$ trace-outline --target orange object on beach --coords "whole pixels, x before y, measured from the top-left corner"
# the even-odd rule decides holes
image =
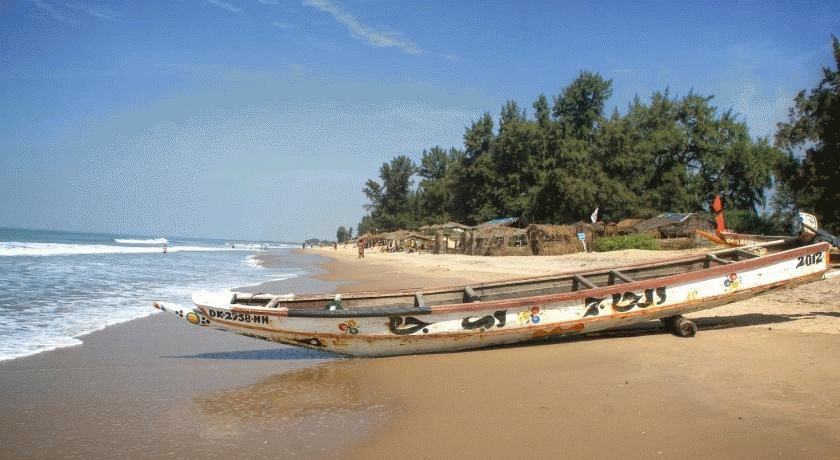
[[[713,211],[719,214],[715,217],[716,227],[716,231],[720,233],[725,231],[725,221],[722,210],[722,203],[720,195],[717,195],[714,200],[712,206]]]

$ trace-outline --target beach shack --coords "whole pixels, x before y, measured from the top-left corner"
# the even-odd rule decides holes
[[[582,252],[584,248],[582,243],[577,236],[577,230],[575,226],[569,225],[532,224],[527,227],[525,231],[529,246],[532,255],[561,255]]]
[[[528,241],[525,229],[520,227],[521,219],[514,217],[509,217],[489,221],[478,225],[474,230],[469,254],[474,255],[527,255],[530,251],[528,247]]]
[[[383,250],[389,252],[414,252],[429,251],[434,243],[434,238],[428,236],[423,234],[405,230],[396,230],[396,231],[379,234],[377,240],[380,246],[383,246]]]
[[[458,253],[465,245],[465,241],[472,236],[470,235],[476,228],[452,221],[441,224],[423,226],[418,229],[433,240],[432,252],[437,254],[454,253]]]
[[[710,220],[697,213],[682,214],[678,213],[663,213],[655,217],[639,222],[632,226],[632,233],[647,233],[656,238],[664,239],[673,238],[696,238],[695,230],[712,231],[712,226]]]

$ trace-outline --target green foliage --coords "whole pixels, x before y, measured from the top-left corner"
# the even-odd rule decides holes
[[[435,147],[423,152],[418,167],[404,154],[381,166],[378,180],[368,180],[363,190],[368,199],[367,214],[356,228],[360,234],[441,223],[452,220],[471,225],[502,217],[519,217],[526,222],[568,224],[587,219],[596,206],[605,220],[652,217],[666,211],[686,213],[706,210],[716,194],[722,196],[729,226],[743,232],[785,234],[794,205],[816,212],[826,226],[840,226],[840,181],[837,176],[840,172],[840,102],[838,72],[824,69],[825,76],[816,89],[798,94],[789,124],[782,124],[774,146],[765,139],[751,139],[747,126],[730,111],[721,112],[712,103],[712,97],[691,93],[678,99],[667,90],[653,93],[647,103],[637,96],[623,116],[615,108],[607,118],[604,114],[605,103],[612,95],[612,81],[586,70],[554,97],[552,106],[542,93],[533,104],[533,117],[512,100],[502,105],[497,125],[487,112],[465,129],[463,150]],[[767,205],[767,191],[774,188],[773,215],[759,215],[756,209]],[[840,69],[840,49],[835,38],[835,53]],[[631,247],[646,247],[644,241],[630,241]]]
[[[725,213],[726,224],[727,228],[741,233],[771,235],[787,235],[792,234],[791,226],[793,219],[778,219],[769,215],[763,216],[752,210],[735,209]]]
[[[411,227],[414,222],[412,214],[412,204],[416,199],[412,190],[413,181],[412,176],[419,170],[411,159],[406,156],[397,156],[388,163],[384,163],[380,168],[380,177],[382,184],[372,180],[368,180],[363,190],[369,201],[367,208],[370,212],[368,219],[359,224],[359,234],[363,230],[374,229],[380,231],[390,231],[398,229]]]
[[[604,104],[612,96],[612,80],[604,80],[599,74],[583,71],[574,82],[564,89],[561,94],[555,98],[553,114],[568,135],[580,139],[591,139],[603,117]]]
[[[593,245],[596,252],[604,252],[628,249],[656,250],[660,249],[660,245],[657,239],[650,235],[642,233],[643,234],[635,234],[614,236],[597,238]]]
[[[338,243],[343,243],[351,239],[352,239],[352,230],[353,232],[352,226],[348,231],[344,226],[340,226],[337,230],[336,236]]]
[[[788,123],[779,123],[776,138],[776,145],[786,150],[789,155],[788,160],[780,170],[781,182],[784,189],[783,194],[774,205],[778,214],[789,214],[791,208],[796,207],[813,212],[829,232],[840,233],[840,156],[840,43],[836,37],[832,36],[835,69],[823,68],[823,77],[815,89],[800,91],[794,100],[795,106],[790,110]]]

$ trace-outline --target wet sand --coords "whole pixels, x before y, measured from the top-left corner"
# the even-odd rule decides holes
[[[502,458],[580,456],[587,458],[836,458],[840,450],[840,403],[834,392],[840,385],[840,276],[695,314],[700,330],[693,339],[679,339],[652,322],[630,330],[584,338],[460,353],[372,359],[343,359],[200,328],[163,314],[133,321],[83,337],[84,345],[0,363],[0,458]],[[307,251],[325,256],[306,268],[320,280],[295,279],[248,288],[252,291],[360,290],[430,286],[582,268],[675,256],[671,253],[639,251],[551,258],[500,258],[368,253],[361,261],[351,249]],[[295,255],[267,256],[263,263],[283,266]]]
[[[120,324],[81,337],[82,345],[0,362],[0,458],[133,458],[335,458],[339,444],[311,436],[317,426],[333,426],[339,439],[359,437],[376,420],[359,411],[336,415],[299,406],[284,409],[247,388],[261,381],[271,382],[273,377],[335,360],[333,356],[197,327],[165,313]],[[285,289],[305,290],[331,289],[332,283],[301,277],[279,282]],[[269,405],[273,410],[244,424],[227,414],[258,414]],[[317,271],[320,258],[307,257],[305,269]],[[304,389],[290,393],[297,395],[309,393]]]

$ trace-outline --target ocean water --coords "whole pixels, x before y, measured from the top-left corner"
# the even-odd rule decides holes
[[[0,357],[0,361],[33,354],[56,348],[81,344],[80,336],[108,326],[157,313],[150,305],[154,299],[191,304],[191,293],[198,290],[222,290],[274,280],[287,279],[304,275],[303,271],[294,267],[267,269],[256,264],[255,257],[262,251],[289,251],[292,246],[283,244],[191,238],[81,233],[0,228]]]

